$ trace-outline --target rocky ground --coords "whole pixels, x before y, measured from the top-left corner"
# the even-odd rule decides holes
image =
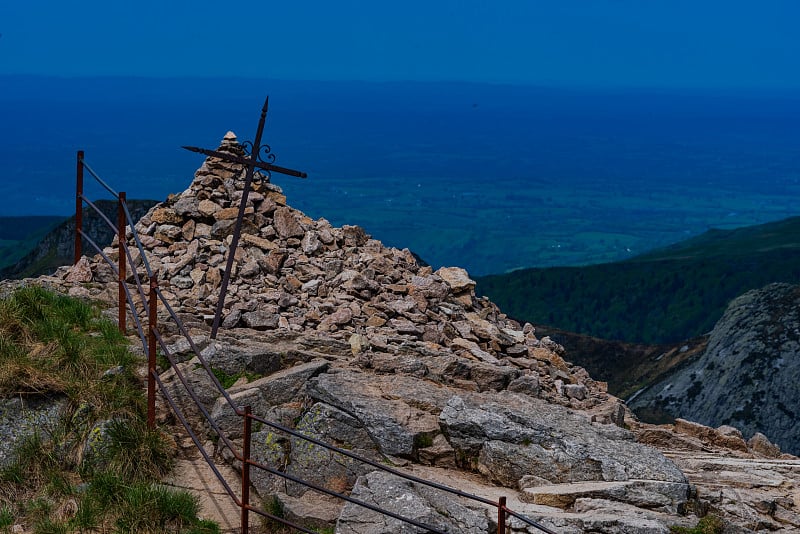
[[[475,297],[474,283],[463,269],[421,267],[409,251],[385,247],[356,227],[333,228],[325,219],[313,220],[288,206],[279,188],[261,178],[249,196],[243,233],[219,337],[211,341],[207,322],[218,294],[242,188],[242,169],[212,158],[198,170],[188,190],[157,205],[135,227],[167,297],[188,326],[202,354],[219,373],[239,378],[228,390],[237,404],[252,406],[255,413],[371,459],[493,500],[504,494],[512,508],[559,532],[668,532],[671,525],[690,526],[708,512],[723,517],[730,532],[800,529],[800,463],[758,435],[746,443],[734,427],[714,429],[687,422],[662,427],[637,422],[624,405],[583,369],[569,363],[561,346],[508,318],[489,300]],[[496,532],[495,515],[484,507],[417,486],[268,427],[260,427],[253,438],[254,458],[286,472],[453,532]],[[252,479],[259,498],[280,504],[287,517],[343,533],[410,532],[391,520],[323,497],[298,484],[261,472]],[[116,302],[114,273],[96,256],[38,281],[79,297]],[[197,359],[172,328],[165,326],[181,366],[216,422],[235,440],[241,440],[241,422],[218,395]],[[187,400],[172,368],[161,377],[175,396]],[[219,149],[240,154],[234,135],[228,134]],[[536,531],[513,519],[511,532]],[[217,459],[231,458],[220,448]],[[116,246],[105,250],[113,259]]]

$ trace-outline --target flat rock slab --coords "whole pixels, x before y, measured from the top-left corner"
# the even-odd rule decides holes
[[[572,507],[579,498],[603,499],[611,501],[621,501],[645,508],[669,507],[674,501],[680,501],[686,498],[687,489],[686,484],[681,484],[648,480],[629,480],[623,481],[567,483],[533,487],[524,489],[521,493],[521,499],[526,502],[566,509]]]

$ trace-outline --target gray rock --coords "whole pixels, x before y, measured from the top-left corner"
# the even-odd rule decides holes
[[[359,476],[373,470],[370,466],[293,435],[290,439],[290,452],[287,473],[338,492],[349,492]],[[306,412],[296,426],[298,432],[359,455],[377,461],[381,459],[376,447],[361,423],[357,419],[334,407],[318,402]],[[303,495],[308,489],[305,485],[289,483],[286,492],[292,496]]]
[[[176,364],[186,381],[195,393],[201,403],[209,410],[213,407],[219,395],[219,391],[207,372],[198,362],[197,357],[187,362]],[[171,368],[160,376],[169,394],[180,408],[191,413],[197,413],[198,411],[195,404],[178,378],[175,368]]]
[[[324,331],[331,329],[332,326],[339,326],[347,324],[351,321],[353,316],[351,308],[343,306],[323,319],[320,323],[318,329]]]
[[[222,322],[222,327],[228,329],[235,327],[239,322],[243,313],[241,309],[232,309],[229,314],[225,316]]]
[[[194,284],[193,280],[187,276],[175,276],[170,281],[171,284],[180,289],[187,289],[191,288]]]
[[[432,489],[383,472],[375,471],[359,478],[352,492],[352,497],[446,532],[462,534],[487,534],[493,526],[489,521],[485,510],[473,504],[447,493]],[[427,532],[425,530],[348,502],[344,507],[336,525],[336,534],[406,534]]]
[[[305,232],[298,221],[294,212],[291,208],[285,207],[278,207],[273,214],[275,230],[281,238],[300,237],[304,236]]]
[[[242,320],[247,327],[257,330],[264,330],[277,328],[279,320],[279,314],[259,310],[242,314]]]
[[[198,202],[197,198],[189,194],[182,194],[178,200],[173,204],[172,209],[179,215],[185,218],[190,217],[194,218],[199,216],[200,214],[198,210]]]
[[[524,375],[517,378],[508,384],[507,390],[510,392],[521,393],[534,397],[538,396],[540,389],[538,378],[536,375]]]
[[[481,362],[477,362],[471,365],[470,374],[470,378],[477,384],[479,391],[500,391],[506,389],[512,381],[519,376],[519,370],[509,366],[502,366],[492,365]]]
[[[26,438],[38,433],[44,439],[48,439],[48,433],[55,430],[62,412],[68,404],[67,398],[60,396],[49,397],[45,396],[34,396],[30,398],[20,397],[0,399],[0,452],[0,467],[7,465],[11,458],[10,456],[16,445]]]
[[[235,227],[236,221],[231,219],[229,220],[220,220],[215,222],[211,228],[211,237],[221,240],[225,238],[229,235],[233,234]]]
[[[564,387],[564,392],[567,397],[579,400],[584,400],[588,393],[587,388],[582,384],[566,384]]]
[[[71,283],[76,283],[89,282],[93,279],[93,274],[90,263],[86,257],[81,257],[78,262],[71,266],[66,276],[65,281]]]
[[[155,238],[160,240],[165,243],[173,243],[177,240],[182,237],[182,230],[180,227],[173,225],[165,224],[157,226],[154,236]]]
[[[238,387],[234,387],[229,390],[233,393],[245,390],[257,390],[269,405],[277,405],[293,401],[304,392],[304,388],[310,379],[326,371],[329,366],[328,361],[318,359],[307,363],[298,365],[281,370],[263,378],[258,379]]]
[[[392,381],[382,382],[375,380],[365,380],[366,375],[350,371],[333,374],[324,374],[311,380],[308,385],[308,395],[316,401],[326,403],[336,407],[360,421],[373,441],[377,444],[381,452],[386,455],[411,457],[424,436],[433,436],[439,432],[439,425],[436,416],[429,412],[421,410],[419,402],[442,402],[431,397],[424,383],[419,385],[411,395],[394,388],[400,382],[410,383],[397,377]]]
[[[443,267],[435,272],[439,276],[452,288],[453,292],[458,293],[471,290],[475,287],[475,281],[469,278],[467,271],[461,268],[455,267]]]
[[[254,462],[284,472],[288,459],[289,440],[285,434],[268,428],[253,433],[251,444],[251,457]],[[254,486],[261,495],[267,495],[285,490],[286,483],[284,478],[259,468],[251,468],[251,480]]]
[[[306,232],[301,242],[301,247],[304,253],[308,254],[312,254],[318,251],[322,245],[318,233],[314,231]]]
[[[268,412],[269,405],[261,391],[256,388],[249,388],[229,393],[233,402],[233,406],[223,397],[219,397],[213,407],[210,413],[212,418],[218,426],[229,438],[234,439],[241,438],[243,434],[243,417],[237,414],[234,405],[238,408],[242,408],[246,406],[250,406],[255,414],[264,414]]]
[[[241,269],[239,274],[244,278],[251,278],[255,276],[260,273],[260,268],[259,264],[255,261],[250,260],[243,265]]]

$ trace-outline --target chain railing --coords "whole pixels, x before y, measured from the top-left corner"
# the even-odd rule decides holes
[[[397,477],[496,509],[497,513],[497,534],[504,534],[508,531],[507,520],[511,516],[547,534],[556,534],[552,530],[507,507],[505,497],[500,497],[497,502],[444,485],[417,477],[307,435],[253,413],[250,406],[238,406],[216,376],[172,306],[159,288],[157,273],[152,270],[130,214],[124,192],[117,193],[86,164],[83,150],[77,153],[75,263],[82,257],[81,243],[84,239],[102,258],[117,276],[119,301],[118,323],[120,331],[126,333],[128,310],[147,356],[148,398],[148,428],[155,429],[155,398],[157,389],[188,434],[197,449],[226,492],[240,510],[241,533],[249,533],[249,516],[251,512],[304,533],[315,534],[315,531],[254,506],[250,502],[251,468],[259,469],[267,473],[304,486],[315,492],[336,498],[435,534],[447,534],[446,530],[438,528],[300,478],[253,460],[251,446],[254,422],[310,443]],[[165,340],[158,323],[158,302],[187,342],[192,352],[206,372],[215,389],[237,416],[242,418],[242,445],[240,450],[219,426],[190,384]],[[158,346],[172,368],[176,377],[218,442],[228,449],[241,468],[241,493],[237,495],[208,452],[185,414],[159,376],[156,363]],[[117,235],[118,259],[117,264],[82,230],[82,212],[84,203],[99,214],[101,218]],[[83,195],[84,169],[118,201],[117,226]],[[147,276],[147,293],[128,244],[128,227]],[[139,310],[127,282],[131,276],[144,310]],[[147,317],[146,335],[139,313]],[[131,268],[130,276],[126,271],[129,264]]]

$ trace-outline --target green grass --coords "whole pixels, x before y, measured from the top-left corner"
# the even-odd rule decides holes
[[[707,515],[699,520],[698,524],[694,527],[686,527],[674,526],[670,527],[670,532],[677,534],[721,534],[724,530],[724,523],[721,518],[713,515]]]
[[[221,385],[226,389],[232,387],[240,378],[245,377],[248,381],[252,381],[261,377],[259,374],[245,371],[234,374],[228,374],[223,370],[216,368],[212,368],[212,372],[220,382]]]
[[[198,520],[198,501],[186,492],[169,490],[158,482],[172,468],[174,443],[160,431],[147,429],[144,388],[135,371],[139,364],[113,323],[101,317],[98,309],[84,302],[55,294],[39,288],[30,287],[18,290],[0,302],[0,394],[5,396],[66,398],[67,408],[59,421],[50,428],[44,428],[18,441],[8,463],[0,471],[0,531],[19,522],[35,533],[100,532],[167,532],[210,534],[220,531],[215,523]],[[123,371],[106,375],[105,371],[117,367]]]

